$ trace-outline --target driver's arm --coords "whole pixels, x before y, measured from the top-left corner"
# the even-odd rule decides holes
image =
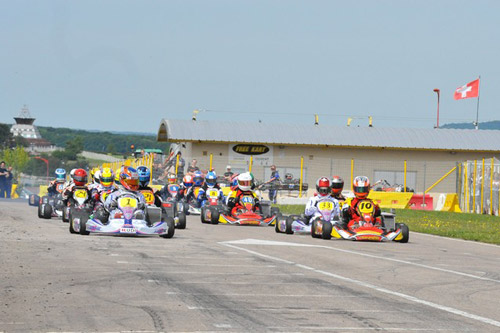
[[[316,197],[311,197],[306,205],[305,211],[305,215],[308,216],[312,216],[317,210],[317,201]]]

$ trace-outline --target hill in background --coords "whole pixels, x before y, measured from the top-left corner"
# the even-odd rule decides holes
[[[117,133],[93,131],[74,129],[37,126],[43,138],[48,140],[59,147],[65,147],[67,142],[77,137],[82,137],[84,145],[84,150],[101,153],[105,153],[126,154],[130,153],[130,146],[134,145],[136,149],[149,148],[154,148],[161,149],[166,153],[169,148],[169,143],[161,143],[156,141],[156,135],[143,133]]]
[[[440,126],[440,128],[461,129],[473,129],[475,128],[473,123],[472,122],[470,123],[453,123],[447,124]],[[479,129],[482,130],[500,130],[500,121],[490,121],[488,122],[480,122],[479,125]]]

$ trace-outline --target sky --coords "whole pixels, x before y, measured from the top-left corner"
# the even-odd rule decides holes
[[[478,98],[454,101],[453,96],[455,89],[480,77],[479,121],[500,120],[500,109],[497,97],[500,87],[500,1],[380,0],[361,1],[271,0],[87,1],[46,1],[0,0],[0,123],[12,123],[25,104],[38,125],[98,130],[156,133],[162,119],[191,119],[194,109],[200,110],[197,120],[234,120],[239,122],[314,123],[314,114],[318,114],[320,124],[346,126],[348,117],[354,118],[350,126],[367,126],[369,116],[373,116],[373,125],[379,127],[432,128],[437,125],[437,94],[432,90],[440,88],[439,124],[475,121]]]

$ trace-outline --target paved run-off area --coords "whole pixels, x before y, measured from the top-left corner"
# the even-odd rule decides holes
[[[485,332],[500,331],[500,247],[412,233],[408,244],[390,243],[364,243],[335,240],[325,241],[307,236],[276,234],[273,227],[248,227],[200,224],[199,216],[189,216],[187,230],[177,230],[173,239],[71,235],[67,225],[58,219],[44,220],[37,218],[36,209],[23,202],[0,201],[0,332],[98,331],[103,332],[157,331],[172,332],[200,331],[337,332],[364,331]]]

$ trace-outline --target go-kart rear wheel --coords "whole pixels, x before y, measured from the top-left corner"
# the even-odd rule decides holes
[[[167,217],[165,220],[165,222],[168,228],[168,230],[166,234],[160,235],[160,237],[165,238],[171,238],[174,236],[175,230],[175,225],[174,221],[172,217]]]
[[[52,206],[49,204],[42,204],[43,208],[42,212],[43,218],[47,219],[51,219],[52,215]]]
[[[176,226],[177,229],[185,229],[186,227],[186,216],[183,212],[178,214],[178,222]]]
[[[206,212],[206,208],[204,205],[201,209],[201,211],[200,218],[202,223],[208,223],[208,222],[205,218]]]
[[[407,243],[409,240],[409,230],[408,226],[403,223],[399,223],[398,222],[397,227],[401,229],[401,232],[403,236],[401,240],[398,241],[401,243]]]
[[[292,229],[293,219],[290,217],[286,217],[286,226],[285,233],[288,234],[294,234],[294,231]]]
[[[74,228],[74,219],[70,219],[69,226],[69,231],[71,234],[75,234],[77,233]]]
[[[319,237],[321,236],[316,234],[317,224],[317,219],[315,219],[312,221],[311,230],[311,236],[314,238],[321,238]]]
[[[39,205],[37,209],[38,211],[38,217],[40,218],[44,218],[42,208],[43,208],[43,204],[41,205]]]
[[[219,222],[220,213],[219,212],[215,207],[209,207],[209,208],[211,212],[211,218],[210,223],[213,224],[218,224]]]
[[[89,217],[89,214],[82,212],[81,211],[78,215],[78,216],[80,219],[80,225],[79,223],[80,229],[80,234],[83,235],[88,235],[91,233],[86,230],[86,223]]]
[[[65,222],[69,222],[69,219],[68,214],[69,208],[67,207],[63,207],[62,214],[62,221]]]

